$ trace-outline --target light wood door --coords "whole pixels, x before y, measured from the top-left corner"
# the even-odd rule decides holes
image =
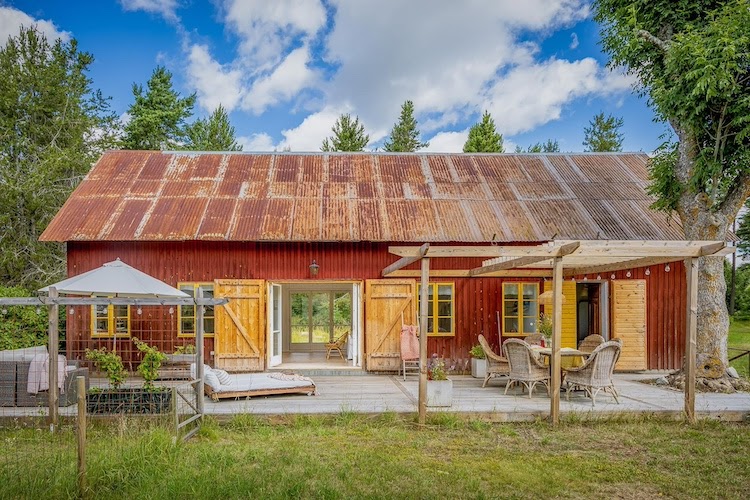
[[[229,299],[228,303],[221,306],[217,306],[215,312],[216,329],[215,336],[215,363],[218,368],[233,372],[264,371],[265,347],[265,282],[261,280],[215,280],[215,296]]]
[[[366,280],[365,311],[365,351],[366,367],[368,371],[394,371],[400,369],[400,335],[402,324],[415,325],[417,321],[415,306],[415,296],[416,280],[406,280],[383,279],[381,280]]]
[[[614,369],[624,371],[643,370],[647,369],[646,346],[646,280],[619,280],[611,282],[612,292],[612,327],[611,338],[620,338],[622,342],[622,349],[620,358]]]

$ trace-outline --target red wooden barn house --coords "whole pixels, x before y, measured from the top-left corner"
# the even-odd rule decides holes
[[[678,221],[650,209],[645,154],[478,154],[282,153],[276,154],[113,151],[103,155],[47,228],[40,239],[67,243],[68,275],[77,275],[117,258],[184,291],[231,298],[228,304],[205,311],[207,362],[232,370],[263,370],[296,359],[325,360],[324,345],[348,330],[347,364],[371,371],[398,369],[399,335],[402,323],[416,323],[420,271],[418,262],[384,276],[383,270],[400,258],[395,247],[529,245],[556,240],[682,240],[684,236]],[[566,277],[562,346],[573,346],[590,332],[624,339],[620,369],[666,369],[680,366],[685,338],[685,274],[682,262],[610,271],[603,269]],[[428,355],[464,361],[481,332],[497,350],[502,340],[535,332],[542,293],[551,283],[549,269],[506,270],[471,276],[469,270],[482,266],[486,257],[432,258],[429,287]],[[192,307],[139,309],[125,306],[101,306],[96,308],[76,307],[68,317],[67,347],[69,355],[135,335],[169,351],[190,342],[195,333],[195,312]]]

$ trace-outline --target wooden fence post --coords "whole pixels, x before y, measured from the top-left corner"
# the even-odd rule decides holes
[[[48,413],[50,429],[53,433],[55,431],[58,423],[58,376],[65,377],[65,373],[58,374],[58,355],[59,347],[58,316],[59,306],[51,303],[48,307],[48,373],[49,377],[48,400]],[[48,293],[49,299],[54,299],[58,298],[58,290],[54,287],[50,287]]]
[[[78,483],[79,493],[82,498],[87,498],[86,463],[86,378],[83,376],[77,376],[77,409],[78,413],[77,420],[78,462],[77,460],[78,478]]]

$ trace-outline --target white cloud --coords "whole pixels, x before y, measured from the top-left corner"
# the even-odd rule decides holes
[[[632,81],[629,77],[603,70],[593,58],[588,58],[572,62],[564,60],[551,59],[543,63],[515,68],[488,90],[487,97],[489,110],[495,120],[497,129],[500,133],[511,135],[530,130],[549,121],[559,119],[564,105],[579,97],[597,95],[605,95],[626,90],[631,86]]]
[[[265,133],[257,133],[259,134],[254,134],[249,137],[245,136],[241,136],[237,137],[237,142],[243,147],[243,151],[253,151],[266,152],[273,151],[276,147],[271,136]]]
[[[441,132],[429,139],[429,146],[420,151],[454,153],[461,152],[463,151],[463,147],[468,137],[469,129],[456,132]]]
[[[241,38],[241,51],[246,63],[261,70],[266,70],[278,63],[283,56],[300,38],[303,42],[310,39],[326,24],[326,14],[325,9],[319,0],[230,0],[224,7],[226,24]]]
[[[120,3],[125,11],[136,11],[141,10],[147,12],[161,15],[166,20],[172,22],[177,21],[176,9],[179,5],[177,0],[120,0]]]
[[[572,50],[576,49],[579,45],[579,41],[578,37],[576,33],[572,33],[571,36],[571,41],[569,47]]]
[[[251,111],[256,114],[262,113],[266,108],[279,102],[288,100],[292,98],[303,89],[312,85],[316,79],[315,74],[308,65],[309,59],[308,48],[303,46],[289,53],[283,61],[269,74],[254,81],[247,94],[242,101],[242,108]]]
[[[320,111],[309,115],[304,119],[300,125],[295,128],[281,131],[285,139],[278,145],[279,149],[288,147],[293,151],[319,151],[324,139],[331,135],[331,130],[337,118],[343,113],[351,112],[348,107],[335,108],[333,107],[326,107]]]
[[[193,45],[190,50],[187,71],[191,81],[197,93],[198,102],[201,107],[210,112],[214,110],[221,104],[229,113],[237,106],[245,92],[242,87],[242,74],[240,70],[223,67],[211,57],[206,46],[202,45]]]
[[[36,20],[25,13],[19,10],[9,7],[0,6],[0,47],[5,46],[9,37],[16,37],[19,35],[21,26],[27,28],[32,26],[36,26],[37,30],[46,36],[48,41],[52,43],[59,38],[64,42],[68,42],[72,36],[69,32],[59,30],[51,20]]]

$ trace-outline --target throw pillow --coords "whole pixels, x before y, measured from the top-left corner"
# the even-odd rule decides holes
[[[219,380],[222,385],[229,385],[231,382],[231,376],[225,370],[219,369],[213,369],[213,373],[217,376]]]

